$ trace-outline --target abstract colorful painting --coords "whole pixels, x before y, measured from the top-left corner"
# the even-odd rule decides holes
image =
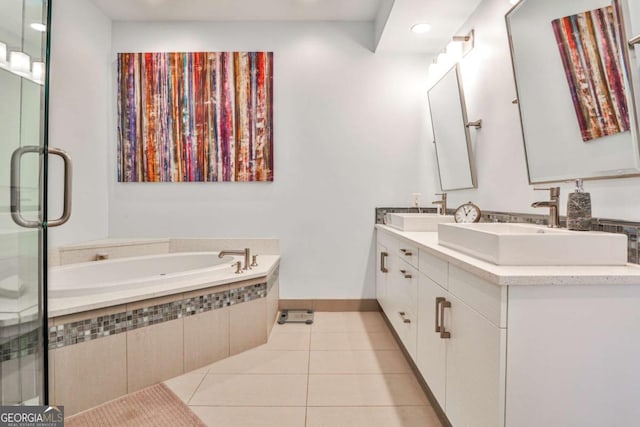
[[[588,141],[605,136],[630,130],[630,120],[623,76],[624,64],[620,49],[619,25],[613,7],[609,6],[553,20],[552,24],[569,86],[583,141]]]
[[[190,53],[118,53],[118,182],[166,182],[273,181],[273,52],[194,52]]]

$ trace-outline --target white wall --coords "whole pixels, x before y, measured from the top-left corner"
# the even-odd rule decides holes
[[[108,237],[107,183],[109,176],[107,169],[108,129],[110,122],[110,84],[111,22],[91,2],[84,0],[61,0],[54,2],[52,9],[52,21],[49,130],[49,146],[62,148],[70,154],[74,161],[73,200],[72,217],[67,224],[49,231],[50,247]],[[52,156],[49,176],[50,218],[55,218],[60,215],[62,203],[62,176],[61,161]]]
[[[483,209],[488,210],[546,214],[548,210],[531,208],[530,204],[537,200],[544,200],[549,194],[535,191],[528,181],[522,137],[517,106],[510,102],[516,97],[515,83],[512,71],[508,41],[504,16],[512,6],[507,0],[484,0],[457,34],[466,34],[471,28],[475,29],[476,42],[474,50],[465,57],[461,64],[469,119],[483,118],[483,126],[481,130],[472,129],[474,155],[478,172],[478,189],[449,192],[450,208],[470,200],[476,202]],[[585,182],[585,190],[591,193],[593,215],[597,217],[640,221],[640,178],[627,178],[592,181]],[[566,213],[566,196],[574,187],[569,183],[561,183],[561,215]],[[553,102],[553,93],[546,93],[542,87],[539,94]],[[431,150],[429,162],[435,162]]]
[[[115,90],[111,89],[113,111],[110,124],[109,161],[109,228],[111,237],[231,237],[278,238],[282,242],[281,292],[282,298],[374,298],[373,222],[375,206],[408,205],[412,193],[436,187],[419,178],[427,159],[426,96],[427,57],[416,55],[376,55],[372,54],[373,24],[303,23],[113,23],[111,78],[115,82],[115,53],[131,51],[274,51],[274,107],[275,183],[116,184]]]

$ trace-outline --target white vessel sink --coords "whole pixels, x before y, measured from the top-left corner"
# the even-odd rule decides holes
[[[437,231],[440,223],[454,223],[454,217],[450,215],[442,215],[423,213],[388,213],[389,222],[388,225],[403,231]]]
[[[505,223],[477,223],[475,224],[439,224],[438,229],[438,238],[439,244],[459,251],[477,258],[499,265],[549,265],[627,265],[627,236],[623,234],[599,232],[583,232],[552,228],[529,224]]]

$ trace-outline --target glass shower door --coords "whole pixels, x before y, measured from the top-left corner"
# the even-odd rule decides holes
[[[44,89],[46,48],[47,2],[43,0],[1,0],[0,5],[0,405],[40,405],[46,403],[46,354],[45,341],[46,303],[43,297],[46,254],[46,233],[42,218],[46,218],[43,212],[46,170],[44,123],[45,93]]]

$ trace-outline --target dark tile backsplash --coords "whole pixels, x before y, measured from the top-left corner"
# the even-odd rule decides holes
[[[638,249],[638,237],[640,234],[640,222],[636,222],[597,218],[592,218],[591,230],[615,233],[622,233],[627,235],[628,239],[628,262],[633,263],[640,264],[640,259]],[[546,225],[548,220],[548,216],[539,214],[528,214],[505,212],[482,211],[481,222],[508,222],[529,223],[542,225]],[[417,212],[416,208],[389,207],[375,208],[375,223],[380,224],[384,223],[384,214],[389,213]],[[436,208],[421,208],[421,212],[430,213],[436,213]],[[561,227],[566,227],[566,218],[561,216],[560,221]],[[448,209],[447,214],[453,214],[456,209]]]

